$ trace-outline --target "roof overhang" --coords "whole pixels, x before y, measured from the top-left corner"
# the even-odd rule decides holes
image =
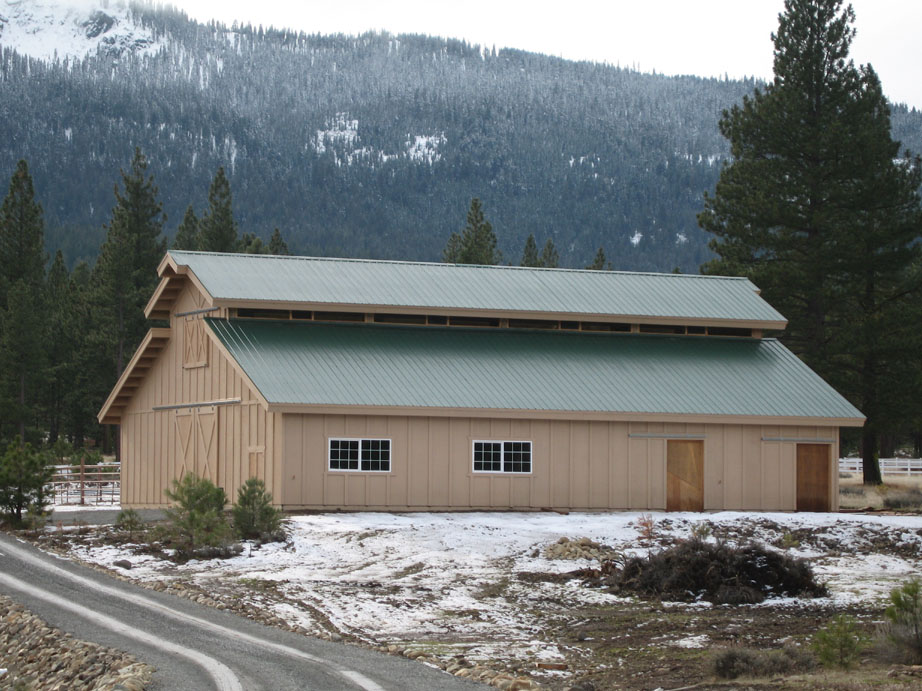
[[[215,305],[214,299],[187,265],[178,264],[168,251],[158,266],[158,274],[161,278],[160,282],[144,309],[145,317],[149,319],[168,319],[175,301],[185,286],[187,280],[192,282],[205,298],[207,306],[211,307]]]
[[[161,352],[169,341],[171,330],[167,328],[152,328],[148,332],[122,374],[97,416],[100,424],[119,424],[122,414]]]
[[[378,416],[444,417],[605,421],[610,422],[638,422],[661,423],[763,425],[775,426],[862,427],[866,418],[785,417],[781,416],[682,414],[605,411],[575,411],[557,410],[418,407],[328,405],[272,403],[268,407],[269,412],[288,414],[370,415]]]

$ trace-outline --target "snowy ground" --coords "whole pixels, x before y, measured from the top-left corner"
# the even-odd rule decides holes
[[[870,608],[881,605],[892,587],[922,572],[922,516],[885,516],[724,512],[712,514],[554,513],[347,513],[295,516],[288,521],[291,542],[246,549],[240,557],[224,560],[195,561],[179,566],[152,556],[135,554],[131,547],[75,542],[68,547],[72,556],[110,568],[117,559],[129,559],[134,567],[125,575],[143,581],[184,581],[213,593],[229,590],[258,608],[269,608],[280,617],[314,633],[333,632],[375,644],[420,645],[476,661],[504,660],[553,661],[569,657],[560,640],[559,629],[576,611],[637,602],[583,586],[579,580],[552,582],[520,578],[521,572],[560,573],[597,565],[596,561],[547,559],[543,551],[562,537],[587,537],[626,555],[644,554],[690,536],[693,526],[705,523],[711,536],[741,542],[753,539],[809,560],[820,580],[828,583],[830,597],[810,600],[770,600],[753,608],[829,609]],[[686,630],[660,636],[662,646],[690,648],[707,647],[708,635]],[[643,539],[644,528],[637,521],[645,516],[653,519],[652,539]],[[709,604],[683,605],[677,603],[666,608],[690,610],[712,609]]]

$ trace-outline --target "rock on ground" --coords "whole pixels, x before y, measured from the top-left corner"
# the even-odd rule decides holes
[[[0,689],[13,688],[57,689],[107,691],[112,690],[143,691],[149,684],[154,668],[136,660],[133,656],[117,650],[74,639],[71,635],[50,627],[41,619],[7,597],[0,595],[0,671]]]

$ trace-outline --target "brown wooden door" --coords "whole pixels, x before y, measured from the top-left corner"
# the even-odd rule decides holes
[[[666,507],[667,511],[703,511],[704,506],[703,482],[704,442],[700,440],[667,440],[667,498]]]
[[[797,444],[797,492],[796,507],[797,511],[818,512],[826,512],[830,510],[830,446],[825,444]]]

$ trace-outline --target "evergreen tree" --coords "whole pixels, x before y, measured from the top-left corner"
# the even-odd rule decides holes
[[[192,205],[190,204],[187,209],[174,237],[171,248],[178,250],[198,250],[200,245],[200,234],[199,221],[196,216]]]
[[[606,256],[602,247],[599,248],[592,263],[584,267],[588,270],[612,270],[612,264],[606,260]]]
[[[524,247],[522,259],[519,266],[528,267],[537,267],[541,266],[540,260],[538,254],[536,242],[533,234],[530,234],[527,239]]]
[[[443,252],[443,261],[447,263],[489,265],[499,264],[502,260],[501,252],[497,248],[497,239],[490,223],[485,219],[480,200],[473,197],[467,216],[467,223],[461,234],[455,233],[451,235]]]
[[[35,201],[33,183],[26,161],[20,159],[12,176],[8,193],[0,207],[0,309],[7,305],[7,291],[18,281],[23,281],[27,287],[37,295],[44,279],[44,268],[46,259],[44,247],[44,231],[41,206]]]
[[[244,233],[239,240],[236,250],[237,252],[250,254],[266,254],[268,249],[263,243],[262,239],[257,235],[248,233]]]
[[[114,381],[112,368],[107,358],[99,356],[110,349],[107,336],[105,315],[98,307],[98,291],[94,283],[93,273],[86,263],[80,262],[71,272],[69,286],[71,319],[74,326],[72,333],[73,343],[73,387],[65,391],[64,408],[65,433],[76,446],[82,446],[84,439],[89,436],[101,442],[96,413],[108,394]]]
[[[42,210],[34,198],[33,184],[26,161],[20,160],[12,177],[8,193],[0,207],[0,330],[0,383],[2,387],[0,406],[3,422],[12,424],[12,430],[0,428],[0,433],[14,430],[25,441],[28,426],[35,427],[38,418],[43,356],[48,342],[44,335],[44,265],[45,261]]]
[[[0,513],[10,517],[17,524],[21,524],[24,512],[44,513],[49,502],[49,496],[45,489],[51,478],[51,472],[43,455],[33,450],[31,444],[23,442],[20,437],[11,442],[0,458]]]
[[[45,338],[47,349],[44,371],[46,375],[43,405],[48,431],[48,442],[54,444],[62,430],[65,411],[65,400],[67,392],[74,389],[74,361],[79,325],[74,319],[75,313],[70,288],[70,280],[62,252],[58,249],[48,274],[46,288],[47,320]]]
[[[41,432],[36,429],[39,416],[39,400],[45,341],[43,337],[43,310],[40,295],[21,277],[9,289],[7,295],[7,305],[2,314],[0,338],[0,365],[3,375],[3,394],[5,418],[12,424],[16,434],[23,440],[33,436],[32,431]]]
[[[237,233],[237,227],[233,217],[232,204],[232,197],[229,182],[225,175],[224,168],[220,166],[213,180],[209,190],[209,207],[200,222],[200,239],[199,250],[214,252],[235,252],[238,246]]]
[[[551,238],[548,239],[542,251],[540,259],[540,266],[547,268],[557,268],[559,265],[559,254]]]
[[[276,227],[270,239],[268,246],[269,254],[276,255],[290,255],[290,251],[280,232],[279,228]]]
[[[784,340],[816,371],[847,395],[869,418],[861,434],[866,484],[881,482],[876,458],[878,435],[889,424],[885,412],[886,387],[906,360],[916,361],[921,354],[905,352],[905,318],[898,318],[920,294],[917,266],[920,248],[919,159],[898,159],[899,145],[890,136],[890,112],[871,66],[856,67],[847,55],[854,33],[852,7],[841,9],[842,0],[786,0],[774,41],[774,81],[723,114],[719,129],[730,142],[732,161],[722,169],[714,196],[707,195],[698,224],[715,235],[710,245],[719,257],[703,268],[707,272],[749,276],[789,321]]]
[[[147,175],[148,163],[141,151],[136,149],[130,170],[121,172],[124,191],[115,186],[116,202],[94,273],[98,291],[98,297],[108,339],[108,349],[113,364],[111,385],[120,376],[129,358],[145,334],[148,327],[142,311],[157,285],[156,269],[166,249],[166,240],[161,236],[165,219],[152,176]]]

